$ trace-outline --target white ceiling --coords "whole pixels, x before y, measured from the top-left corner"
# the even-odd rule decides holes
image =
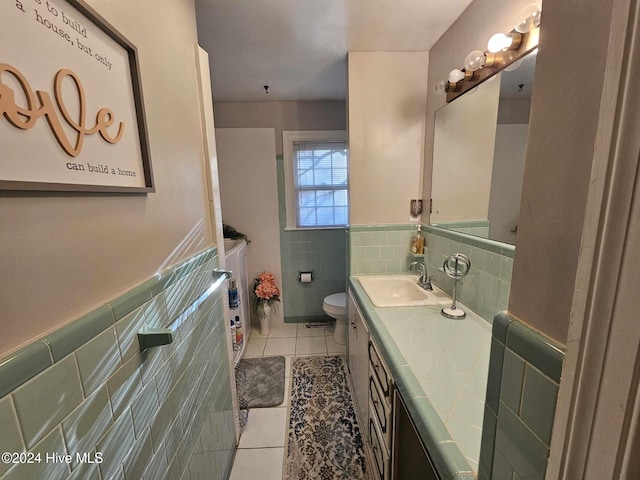
[[[346,95],[346,55],[348,51],[428,51],[471,2],[471,0],[195,0],[200,45],[209,52],[214,101],[252,101],[344,99]],[[269,95],[265,94],[263,85],[269,85]]]

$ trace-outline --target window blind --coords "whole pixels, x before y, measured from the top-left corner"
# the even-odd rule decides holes
[[[322,142],[310,142],[293,142],[294,184],[298,227],[319,227],[342,226],[348,225],[348,155],[346,142],[342,141]]]

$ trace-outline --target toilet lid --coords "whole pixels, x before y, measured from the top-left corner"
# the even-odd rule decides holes
[[[346,292],[341,292],[343,293],[338,293],[327,296],[324,300],[324,303],[331,306],[346,309]]]

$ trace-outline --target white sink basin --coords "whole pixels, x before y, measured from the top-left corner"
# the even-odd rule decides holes
[[[444,305],[451,304],[451,298],[435,286],[432,291],[428,291],[421,288],[417,283],[418,275],[369,275],[358,277],[359,282],[372,302],[377,307],[389,307],[412,306],[435,305]]]

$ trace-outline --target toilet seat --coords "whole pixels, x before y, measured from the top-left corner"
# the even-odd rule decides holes
[[[323,308],[327,314],[346,315],[346,292],[342,292],[326,296],[323,303]]]

